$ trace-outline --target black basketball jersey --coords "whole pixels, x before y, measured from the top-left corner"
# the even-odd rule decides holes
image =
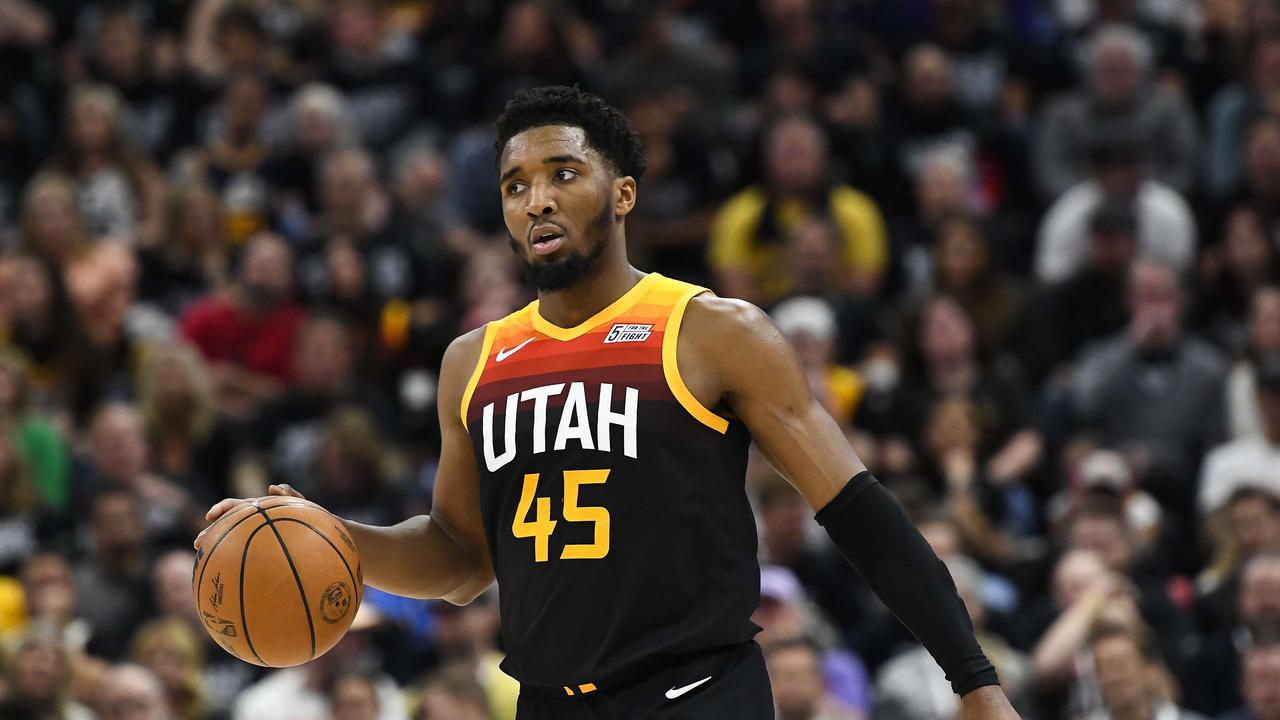
[[[655,274],[648,275],[616,301],[576,328],[560,328],[540,317],[537,301],[486,328],[481,355],[464,395],[460,412],[472,439],[480,474],[481,512],[499,588],[506,671],[528,686],[576,695],[639,679],[681,656],[745,642],[759,629],[749,620],[760,599],[756,530],[744,485],[749,434],[739,421],[728,421],[702,406],[686,389],[676,365],[677,336],[688,300],[707,290]]]

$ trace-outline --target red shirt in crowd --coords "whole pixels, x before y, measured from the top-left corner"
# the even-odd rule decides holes
[[[293,348],[296,334],[304,318],[303,308],[295,304],[285,304],[261,316],[252,315],[225,298],[210,298],[194,304],[182,317],[179,328],[182,336],[197,346],[209,362],[229,362],[249,370],[287,383],[293,377]]]

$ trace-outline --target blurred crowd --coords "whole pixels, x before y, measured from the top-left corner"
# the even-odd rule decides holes
[[[191,544],[209,502],[286,482],[345,518],[386,525],[429,509],[439,441],[434,389],[449,340],[531,301],[501,222],[490,123],[516,89],[578,83],[623,108],[642,138],[649,163],[626,234],[634,264],[760,304],[795,345],[815,392],[949,567],[983,645],[1022,717],[1047,720],[1280,720],[1280,0],[0,0],[0,719],[26,720],[511,720],[517,686],[501,672],[495,590],[466,608],[369,592],[351,632],[334,651],[303,667],[269,672],[234,660],[208,639],[191,603]],[[762,540],[761,641],[783,720],[952,720],[959,706],[940,670],[833,550],[800,497],[758,457],[747,478]]]

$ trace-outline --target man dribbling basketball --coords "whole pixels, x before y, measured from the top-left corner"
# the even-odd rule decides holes
[[[941,664],[963,704],[963,718],[1015,718],[945,568],[893,500],[856,457],[835,423],[817,402],[789,345],[760,309],[628,264],[624,218],[633,209],[645,163],[639,140],[622,114],[595,96],[571,88],[549,87],[517,94],[497,121],[496,153],[506,227],[540,297],[526,308],[455,339],[442,362],[439,395],[442,447],[432,512],[386,528],[345,522],[359,549],[367,584],[390,592],[463,604],[499,581],[506,671],[521,681],[519,718],[770,718],[773,714],[768,679],[750,618],[760,599],[755,529],[744,486],[747,447],[751,439],[806,499],[838,548]],[[213,521],[243,501],[228,498],[209,510]],[[272,486],[273,495],[297,495],[288,486]]]

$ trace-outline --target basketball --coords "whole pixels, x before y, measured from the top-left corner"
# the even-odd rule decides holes
[[[198,613],[207,632],[225,650],[243,661],[265,667],[287,667],[302,664],[330,650],[349,629],[362,598],[362,573],[355,543],[337,518],[313,503],[294,497],[270,497],[250,501],[219,519],[211,528],[194,566],[193,589]]]

